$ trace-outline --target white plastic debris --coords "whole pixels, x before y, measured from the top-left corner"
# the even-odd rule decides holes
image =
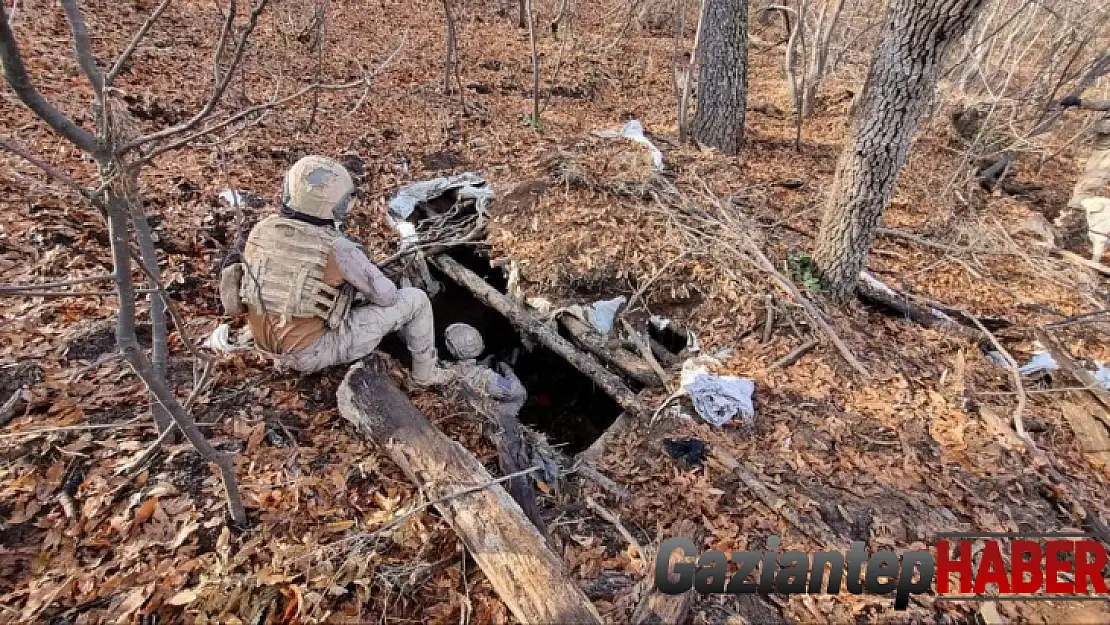
[[[1103,362],[1097,362],[1097,368],[1093,373],[1096,380],[1103,388],[1110,389],[1110,370]]]
[[[223,353],[231,353],[253,349],[249,335],[249,328],[245,328],[243,333],[239,336],[241,340],[239,344],[232,343],[230,339],[230,325],[225,323],[218,326],[203,343],[204,347]]]
[[[494,196],[494,192],[481,177],[473,173],[465,173],[457,176],[439,178],[418,182],[402,188],[388,203],[389,213],[398,220],[407,220],[418,204],[438,197],[452,190],[456,190],[456,197],[460,200],[474,200],[479,214],[484,213]]]
[[[633,119],[628,122],[619,132],[615,131],[595,131],[593,134],[600,137],[612,138],[619,137],[630,139],[647,147],[651,154],[654,167],[658,170],[663,170],[663,153],[645,136],[643,127],[640,121]]]
[[[594,303],[586,309],[587,320],[604,336],[608,337],[611,332],[616,313],[623,304],[628,300],[623,296],[619,296],[609,300],[602,300]]]
[[[247,200],[244,194],[236,190],[230,189],[225,189],[219,193],[218,197],[229,205],[229,206],[236,207],[246,206]]]
[[[720,376],[709,372],[708,364],[718,362],[710,358],[703,357],[686,360],[683,365],[681,377],[681,387],[690,397],[698,415],[707,422],[719,428],[739,417],[743,425],[750,428],[754,425],[755,412],[753,398],[755,384],[753,380],[734,376]]]
[[[1036,352],[1028,363],[1019,368],[1020,375],[1029,375],[1044,371],[1052,371],[1058,369],[1058,365],[1052,356],[1047,352]]]

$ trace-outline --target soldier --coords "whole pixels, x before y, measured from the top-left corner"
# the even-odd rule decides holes
[[[1069,221],[1080,221],[1081,210],[1086,219],[1086,229],[1092,245],[1092,260],[1100,261],[1107,243],[1107,234],[1110,230],[1110,168],[1110,116],[1104,116],[1094,124],[1094,144],[1083,171],[1074,188],[1066,210],[1061,213],[1056,222],[1058,227],[1067,228]],[[1076,107],[1088,110],[1105,112],[1110,111],[1110,100],[1086,100],[1076,96],[1069,96],[1059,102],[1063,108]]]
[[[221,300],[226,311],[233,315],[245,313],[257,347],[274,358],[278,367],[310,374],[331,366],[353,362],[370,354],[386,334],[399,331],[413,357],[412,380],[417,386],[440,386],[454,379],[452,373],[438,366],[431,303],[423,290],[398,287],[368,259],[361,246],[344,237],[341,231],[354,203],[356,187],[349,173],[339,162],[320,156],[304,156],[286,173],[281,212],[259,222],[248,235],[242,262],[229,266],[221,274]]]
[[[527,398],[527,392],[509,365],[503,362],[497,365],[497,372],[476,361],[484,350],[484,342],[479,332],[468,324],[454,323],[445,329],[445,340],[448,353],[459,362],[454,366],[458,371],[463,394],[475,409],[485,417],[498,424],[503,417],[515,419]]]

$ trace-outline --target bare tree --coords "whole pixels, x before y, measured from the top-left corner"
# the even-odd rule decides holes
[[[718,148],[727,154],[737,154],[743,142],[747,89],[747,0],[705,0],[704,29],[700,47],[696,52],[700,57],[697,109],[694,122],[694,138],[702,144]]]
[[[852,139],[843,150],[818,237],[814,261],[834,300],[844,301],[853,294],[860,272],[864,268],[874,233],[890,200],[901,169],[905,163],[911,140],[933,96],[943,60],[953,46],[972,25],[985,0],[892,0],[881,37],[861,96],[859,113],[853,122]]]
[[[138,188],[141,168],[159,156],[221,133],[238,134],[270,110],[315,91],[368,87],[372,74],[366,72],[361,80],[339,85],[311,84],[290,95],[232,113],[221,119],[211,119],[233,77],[239,70],[252,33],[269,0],[259,0],[251,6],[244,23],[237,30],[238,2],[230,0],[224,10],[221,32],[213,54],[212,86],[201,109],[185,121],[147,134],[140,134],[113,84],[149,30],[172,0],[162,0],[105,74],[95,58],[86,25],[76,0],[61,0],[74,42],[74,55],[93,92],[92,110],[96,124],[95,133],[83,129],[39,92],[28,75],[4,7],[0,2],[0,56],[5,80],[18,98],[44,123],[91,158],[98,167],[98,184],[90,188],[79,184],[74,177],[47,164],[12,141],[0,138],[0,147],[32,163],[76,193],[100,212],[108,227],[115,287],[119,302],[116,324],[117,344],[121,354],[151,393],[154,420],[161,434],[155,446],[169,438],[176,426],[204,458],[218,466],[232,518],[240,526],[248,521],[238,490],[233,458],[213,447],[201,432],[176,395],[166,379],[167,347],[165,313],[169,314],[189,352],[205,365],[199,369],[207,373],[211,361],[198,351],[160,280],[157,254]],[[148,356],[135,336],[136,291],[131,272],[135,260],[149,291],[153,336],[152,355]],[[193,396],[204,386],[206,375],[202,373],[194,383]]]

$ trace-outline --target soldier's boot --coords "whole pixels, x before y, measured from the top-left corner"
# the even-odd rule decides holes
[[[452,370],[443,368],[438,365],[437,358],[433,355],[431,358],[413,361],[411,380],[413,385],[419,388],[428,388],[444,386],[454,381],[457,377],[457,373]]]

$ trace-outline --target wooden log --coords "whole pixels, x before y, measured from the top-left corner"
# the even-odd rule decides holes
[[[461,446],[434,427],[389,378],[386,365],[382,359],[374,359],[368,364],[358,363],[350,369],[337,393],[340,414],[387,452],[390,457],[433,502],[437,510],[452,526],[513,616],[521,623],[601,623],[601,617],[580,588],[570,577],[562,560],[549,550],[544,538],[505,490],[493,480],[482,464]]]
[[[570,314],[559,315],[559,322],[572,337],[573,342],[602,361],[610,364],[627,377],[646,387],[656,388],[664,386],[661,379],[643,359],[619,347],[610,348],[606,339],[588,324]]]
[[[781,497],[774,493],[739,461],[730,455],[715,449],[712,453],[712,460],[737,476],[747,489],[759,499],[765,505],[776,512],[805,535],[813,539],[824,548],[831,548],[835,545],[842,543],[828,525],[820,521],[804,521],[791,504]]]
[[[450,257],[441,255],[432,258],[431,262],[449,278],[467,290],[484,304],[492,308],[509,320],[514,326],[561,357],[593,381],[625,410],[638,414],[643,414],[643,408],[637,396],[629,390],[619,376],[609,371],[591,355],[581,351],[555,331],[545,325],[522,306],[498,291],[474,273]]]
[[[861,272],[856,292],[858,297],[866,302],[892,312],[925,327],[934,328],[970,340],[978,342],[983,338],[979,331],[963,325],[947,314],[933,307],[920,306],[911,302],[909,298],[886,285],[867,272]]]
[[[660,625],[667,624],[674,625],[683,623],[696,597],[696,593],[692,589],[680,595],[665,595],[657,589],[652,580],[652,585],[636,607],[630,621],[634,625]],[[700,546],[703,539],[703,533],[697,524],[689,520],[683,520],[673,526],[666,538],[680,536],[692,539],[695,545]]]

